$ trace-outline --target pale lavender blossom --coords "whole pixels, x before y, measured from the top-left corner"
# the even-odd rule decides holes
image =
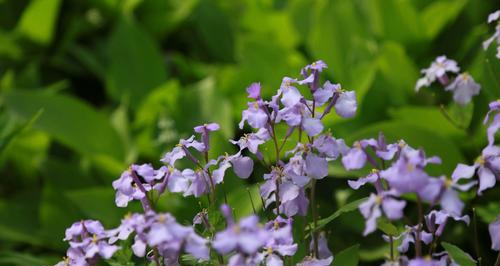
[[[479,177],[479,183],[478,194],[481,195],[484,190],[494,187],[497,179],[500,179],[500,147],[496,146],[488,146],[483,149],[481,156],[478,157],[473,165],[469,166],[464,164],[458,164],[452,175],[453,179],[467,178],[471,178],[473,176],[477,168],[477,173]]]
[[[376,146],[378,142],[374,139],[365,139],[367,140],[362,140],[354,142],[353,147],[342,157],[342,162],[346,170],[350,170],[363,168],[368,160],[370,159],[367,154],[365,150],[368,146]]]
[[[489,38],[485,41],[483,43],[483,47],[485,51],[489,46],[490,46],[493,41],[496,41],[498,46],[497,47],[497,52],[496,57],[500,59],[500,23],[497,23],[496,27],[495,28],[495,33]],[[491,23],[498,20],[500,17],[500,10],[497,10],[489,15],[488,18],[488,23]]]
[[[133,177],[138,173],[137,170],[141,170],[142,173],[146,175],[141,177],[146,180],[151,178],[155,179],[154,171],[149,172],[149,166],[144,167],[133,165],[130,168],[122,173],[119,179],[113,181],[112,186],[116,191],[115,202],[118,207],[126,207],[130,201],[135,200],[144,200],[146,197],[146,192],[151,190],[151,185],[147,183],[143,184],[139,182],[138,176]]]
[[[356,114],[357,106],[356,95],[354,91],[342,91],[339,95],[334,107],[337,114],[342,117],[345,118],[351,118]]]
[[[259,255],[261,262],[265,262],[265,265],[276,266],[284,264],[283,257],[288,256],[292,256],[296,253],[297,249],[297,244],[293,240],[292,226],[292,222],[291,218],[285,219],[279,216],[274,220],[270,221],[266,224],[264,228],[270,233],[270,237],[264,247],[263,251]]]
[[[445,87],[449,82],[449,78],[446,73],[449,72],[454,73],[458,73],[460,69],[457,65],[456,61],[449,59],[445,55],[437,57],[435,61],[431,63],[430,67],[421,71],[424,75],[424,77],[418,80],[415,89],[418,93],[421,87],[427,87],[431,85],[436,79]]]
[[[319,155],[327,158],[327,160],[333,160],[337,159],[341,155],[346,155],[349,149],[345,143],[343,139],[337,139],[331,136],[331,134],[323,134],[314,139],[312,147],[318,151]]]
[[[375,231],[377,227],[377,222],[378,218],[384,215],[391,220],[397,220],[403,217],[403,211],[406,205],[406,202],[402,200],[398,200],[394,197],[398,197],[398,194],[392,191],[384,191],[377,195],[372,193],[368,200],[359,205],[359,209],[366,221],[364,230],[363,235],[367,235]]]
[[[441,236],[447,223],[450,218],[456,221],[461,221],[469,225],[470,219],[468,215],[460,216],[455,215],[448,212],[444,210],[437,211],[433,209],[429,214],[425,216],[425,220],[427,228],[431,234],[437,236]]]
[[[215,131],[219,130],[220,128],[219,124],[215,123],[208,123],[210,124],[206,124],[198,126],[195,127],[194,130],[196,133],[200,133],[202,137],[202,141],[204,145],[204,149],[200,152],[206,152],[210,149],[209,142],[209,133]]]
[[[453,91],[453,97],[454,101],[461,105],[465,105],[470,102],[473,95],[478,95],[481,87],[478,83],[477,84],[474,80],[470,75],[466,73],[462,73],[455,78],[454,81],[445,88],[446,91]]]
[[[100,221],[90,220],[86,220],[74,223],[71,227],[66,230],[64,241],[68,241],[70,246],[67,252],[67,257],[66,262],[60,262],[63,263],[67,263],[73,265],[89,265],[89,262],[95,261],[97,257],[101,257],[105,259],[109,259],[120,248],[114,245],[109,245],[106,232]]]
[[[303,261],[296,265],[301,266],[326,266],[331,265],[331,264],[334,259],[334,257],[332,253],[329,249],[327,240],[324,234],[325,233],[320,233],[318,239],[318,253],[316,257],[308,256],[303,259]],[[315,241],[311,240],[310,245],[310,250],[314,250],[314,242]]]
[[[489,225],[489,232],[491,239],[492,243],[491,247],[493,250],[500,251],[500,217],[498,217],[495,221],[490,224]]]
[[[234,252],[247,255],[254,255],[266,244],[270,237],[269,233],[259,225],[259,218],[255,215],[250,216],[242,219],[237,223],[233,220],[230,207],[226,205],[222,205],[221,210],[227,221],[227,228],[224,230],[216,233],[212,245],[216,251],[223,255],[225,255]]]
[[[261,87],[260,83],[252,83],[246,90],[248,94],[248,98],[251,98],[257,100],[261,99]]]
[[[420,239],[423,243],[428,244],[432,243],[433,238],[432,234],[423,230],[417,230],[418,226],[405,226],[405,231],[401,234],[399,236],[393,237],[396,241],[397,240],[401,239],[401,243],[398,247],[398,251],[402,253],[406,253],[408,251],[410,243],[415,243],[417,234],[420,234]],[[383,237],[385,241],[389,242],[389,237],[385,235]]]
[[[239,124],[239,128],[242,129],[245,121],[253,128],[258,129],[265,127],[268,121],[268,114],[263,109],[263,102],[261,101],[257,101],[255,102],[249,102],[248,105],[248,109],[247,109],[242,112],[242,119]]]
[[[500,128],[500,100],[492,101],[489,105],[489,110],[485,118],[483,123],[486,124],[490,121],[490,115],[494,113],[495,114],[493,120],[489,126],[487,130],[488,145],[491,146],[493,145],[495,140],[495,136],[497,132]]]
[[[421,198],[432,203],[430,204],[440,203],[442,209],[452,215],[457,216],[461,215],[462,211],[464,207],[464,204],[459,197],[458,191],[467,191],[475,185],[477,184],[477,181],[468,182],[468,183],[459,184],[459,182],[462,178],[449,179],[442,175],[439,179],[430,179],[426,186],[419,194]]]

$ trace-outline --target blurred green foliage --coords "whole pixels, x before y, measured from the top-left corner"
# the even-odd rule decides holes
[[[413,146],[424,148],[428,154],[442,156],[443,164],[431,169],[432,174],[450,174],[458,162],[471,163],[485,144],[485,130],[481,122],[489,102],[500,97],[500,62],[494,58],[494,47],[484,52],[480,45],[493,31],[486,23],[487,15],[500,7],[495,1],[460,0],[243,0],[239,1],[191,0],[99,0],[77,1],[47,0],[1,0],[0,8],[0,265],[37,265],[55,263],[63,255],[66,247],[62,241],[64,230],[74,221],[86,218],[99,219],[108,227],[116,226],[127,210],[116,208],[111,183],[131,162],[151,162],[158,166],[160,156],[177,142],[178,138],[187,136],[195,125],[206,122],[218,122],[223,129],[213,138],[214,154],[235,150],[226,140],[242,135],[236,126],[246,102],[245,86],[260,80],[268,97],[277,89],[283,76],[298,76],[300,67],[320,58],[328,64],[327,78],[357,92],[360,113],[351,120],[329,119],[327,125],[335,136],[345,138],[348,144],[361,137],[374,137],[382,130],[391,142],[402,138]],[[368,195],[366,190],[353,192],[347,189],[344,178],[354,176],[334,164],[330,176],[319,189],[321,217],[334,217],[324,224],[333,252],[338,255],[335,265],[358,265],[358,256],[362,264],[375,265],[388,254],[389,248],[377,235],[361,238],[363,222],[356,210],[336,217],[335,212],[345,204]],[[436,88],[425,89],[417,95],[413,89],[420,70],[442,53],[454,59],[482,85],[481,94],[465,109],[451,104],[449,95]],[[480,198],[464,195],[468,205],[477,208],[479,245],[485,266],[494,262],[486,226],[500,211],[500,194],[497,188]],[[228,176],[225,186],[229,202],[241,217],[252,212],[247,190],[257,199],[257,182],[261,180],[263,169],[258,169],[249,182]],[[168,194],[157,203],[158,208],[174,213],[181,222],[190,221],[199,208],[196,200]],[[472,226],[452,225],[443,238],[474,255]],[[441,104],[448,106],[448,111],[461,127],[447,121],[438,109]],[[457,247],[447,244],[444,248],[456,251]],[[304,219],[297,219],[296,224],[305,224]]]

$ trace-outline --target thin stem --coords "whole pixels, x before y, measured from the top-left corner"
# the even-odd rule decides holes
[[[445,118],[447,120],[454,126],[457,128],[462,130],[466,130],[466,127],[463,126],[454,121],[448,113],[444,107],[445,106],[441,104],[440,107],[440,111]]]
[[[313,222],[314,229],[313,230],[313,235],[314,253],[313,253],[315,257],[318,257],[318,233],[316,229],[317,227],[317,211],[315,199],[316,187],[316,179],[312,178],[311,188],[310,199],[311,203],[311,207]]]
[[[272,124],[270,125],[272,132],[272,137],[275,149],[276,157],[276,166],[280,165],[279,164],[280,158],[280,151],[278,145],[274,124]],[[278,177],[275,182],[276,184],[276,190],[275,194],[276,202],[276,210],[277,216],[280,216],[280,207],[279,188],[280,183]]]
[[[394,240],[392,235],[389,236],[390,250],[390,260],[393,261],[394,261]]]
[[[482,259],[480,253],[478,237],[477,223],[476,210],[475,208],[472,208],[473,214],[473,223],[474,241],[474,250],[475,248],[476,257],[478,261],[478,265],[481,266]]]
[[[254,215],[255,213],[256,215],[256,211],[255,207],[252,197],[251,193],[249,188],[247,186],[247,190],[250,200]]]
[[[415,251],[416,257],[421,257],[422,255],[421,235],[423,218],[423,212],[422,203],[419,195],[417,193],[417,200],[418,214],[418,218],[417,231],[415,245]]]
[[[152,206],[147,196],[147,192],[139,178],[134,170],[131,169],[130,172],[133,180],[136,185],[141,192],[145,194],[145,197],[140,200],[145,213],[152,211]]]
[[[500,266],[500,253],[499,251],[495,264],[495,266]]]
[[[160,258],[159,253],[157,248],[154,248],[153,251],[153,260],[154,260],[156,265],[158,266],[162,266],[161,265],[159,258],[159,256]]]

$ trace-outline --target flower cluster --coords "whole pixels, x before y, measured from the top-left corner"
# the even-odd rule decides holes
[[[389,143],[381,132],[378,137],[355,141],[351,147],[325,129],[322,119],[333,111],[342,118],[352,118],[357,111],[356,94],[328,81],[320,82],[320,73],[328,66],[322,61],[316,61],[300,70],[301,79],[285,77],[276,93],[268,100],[262,99],[260,83],[253,83],[246,90],[250,99],[239,124],[242,130],[246,124],[254,131],[244,134],[240,139],[228,140],[239,148],[236,153],[210,158],[210,135],[220,127],[214,122],[193,128],[200,138],[193,136],[182,140],[159,160],[165,165],[155,169],[152,164],[131,165],[112,185],[116,192],[115,202],[118,207],[127,207],[130,201],[139,201],[145,212],[126,215],[115,229],[105,230],[100,222],[88,220],[75,223],[67,229],[65,239],[70,245],[65,260],[57,265],[96,265],[100,258],[109,260],[120,247],[119,241],[134,241],[130,248],[136,257],[144,258],[156,265],[178,265],[185,254],[200,263],[218,260],[218,264],[237,265],[266,265],[279,266],[288,264],[299,248],[292,231],[294,216],[311,216],[312,220],[308,228],[310,235],[307,255],[295,261],[296,265],[309,266],[331,265],[334,259],[324,232],[319,231],[315,195],[316,183],[329,175],[329,163],[338,159],[346,170],[357,170],[369,167],[373,169],[366,176],[347,182],[352,189],[357,190],[369,183],[375,190],[358,208],[365,221],[364,236],[375,232],[383,221],[395,223],[405,217],[404,209],[416,202],[419,217],[415,222],[401,225],[402,231],[382,236],[392,247],[397,240],[399,255],[390,257],[383,265],[415,266],[426,265],[457,265],[446,252],[437,252],[436,244],[450,220],[469,224],[469,217],[463,214],[464,204],[458,195],[462,191],[467,191],[478,184],[478,194],[494,186],[500,172],[500,147],[495,145],[495,135],[500,127],[500,101],[492,102],[484,123],[490,123],[487,130],[488,144],[474,165],[459,164],[451,176],[431,176],[427,171],[427,165],[442,163],[439,157],[426,155],[423,149],[412,147],[403,140]],[[216,196],[218,186],[223,183],[227,169],[232,168],[235,175],[244,179],[252,176],[255,158],[266,169],[259,190],[264,209],[268,211],[268,220],[262,223],[257,211],[252,215],[236,220],[226,198],[217,213],[220,197]],[[201,211],[193,218],[193,225],[182,225],[171,214],[158,212],[151,200],[167,192],[199,198],[207,194],[207,200],[200,203]],[[441,57],[425,71],[426,77],[418,83],[427,85],[438,79],[443,85],[454,86],[453,90],[462,103],[470,101],[470,89],[465,89],[460,74],[450,85],[446,72],[457,73],[458,69],[454,61]],[[500,249],[500,221],[490,224],[493,250]],[[267,143],[274,147],[274,155],[261,147]],[[422,245],[428,245],[430,252],[424,257]],[[410,258],[410,245],[415,247],[414,257]],[[423,213],[423,204],[429,205],[429,212]],[[479,182],[471,179],[477,170]],[[220,213],[224,219],[218,219]]]
[[[491,45],[493,41],[496,41],[497,45],[497,50],[496,57],[500,59],[500,10],[497,10],[489,15],[487,21],[488,23],[492,23],[497,22],[497,24],[495,28],[495,32],[490,38],[483,42],[483,47],[485,51],[490,45]]]
[[[455,60],[449,59],[444,55],[442,56],[438,56],[435,61],[431,63],[430,67],[421,71],[425,75],[417,81],[415,88],[417,92],[423,87],[428,87],[437,80],[445,89],[445,91],[451,91],[453,94],[453,100],[459,104],[464,105],[470,102],[473,96],[479,94],[481,86],[475,82],[471,75],[466,72],[458,74],[460,70]],[[453,74],[457,74],[457,75],[454,79],[450,81],[450,76],[446,73]]]

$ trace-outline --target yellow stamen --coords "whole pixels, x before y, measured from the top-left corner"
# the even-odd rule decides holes
[[[273,250],[272,247],[268,247],[266,251],[268,255],[272,254]]]
[[[485,164],[485,158],[484,160],[483,156],[479,156],[476,160],[475,162],[478,164],[483,165]]]
[[[276,219],[274,222],[274,229],[277,230],[279,229],[279,223]]]
[[[92,238],[92,242],[95,243],[97,243],[98,239],[96,234],[93,234]]]

